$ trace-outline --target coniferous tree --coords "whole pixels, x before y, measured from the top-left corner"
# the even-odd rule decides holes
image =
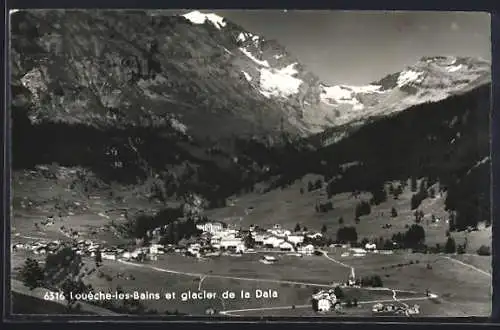
[[[425,231],[423,227],[417,224],[413,224],[404,235],[404,243],[407,248],[413,248],[417,247],[425,242]]]
[[[44,277],[44,271],[40,266],[37,260],[30,258],[28,258],[25,263],[20,272],[21,278],[25,286],[32,290],[43,285]]]
[[[337,285],[334,289],[334,293],[337,298],[339,299],[343,299],[345,296],[344,292],[343,292],[342,288],[341,288],[338,286]]]
[[[456,252],[457,248],[456,247],[456,243],[454,239],[450,236],[447,240],[445,246],[445,253],[451,254]]]
[[[321,229],[321,233],[324,234],[327,232],[327,228],[326,224],[323,224],[322,228]]]
[[[417,181],[416,177],[412,176],[411,179],[410,188],[412,192],[417,192]]]

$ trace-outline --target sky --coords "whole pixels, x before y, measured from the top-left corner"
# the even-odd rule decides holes
[[[244,27],[248,31],[268,39],[275,39],[284,46],[303,64],[327,84],[342,84],[361,85],[376,81],[388,74],[400,71],[424,56],[440,56],[447,55],[480,57],[491,61],[490,28],[490,17],[487,13],[459,12],[410,12],[356,11],[304,11],[260,10],[256,11],[242,10],[202,10],[202,12],[213,12]]]

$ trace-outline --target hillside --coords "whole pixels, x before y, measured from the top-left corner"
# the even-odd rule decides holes
[[[457,211],[457,225],[461,230],[470,225],[475,226],[478,221],[489,221],[489,184],[490,180],[489,157],[489,137],[490,85],[486,84],[462,95],[453,96],[442,101],[420,105],[373,122],[362,127],[337,143],[301,156],[302,161],[290,163],[287,174],[279,181],[278,185],[290,183],[306,173],[317,173],[325,176],[328,183],[327,190],[329,195],[347,192],[365,191],[378,193],[386,182],[393,181],[405,182],[411,178],[417,179],[426,178],[426,188],[438,182],[440,190],[447,193],[446,208]]]
[[[322,99],[323,103],[336,105],[338,116],[335,126],[328,128],[320,134],[318,143],[325,145],[333,143],[343,138],[360,127],[382,117],[391,115],[417,105],[421,104],[441,101],[453,95],[459,95],[491,82],[491,62],[478,58],[443,56],[435,56],[433,57],[423,57],[417,62],[405,68],[401,71],[388,75],[381,79],[366,86],[348,86],[344,85],[328,87],[323,87]]]
[[[145,12],[95,11],[37,11],[33,12],[18,12],[12,16],[12,80],[17,89],[13,96],[18,103],[23,103],[23,95],[32,94],[34,103],[30,109],[30,118],[32,122],[45,121],[86,124],[98,127],[154,126],[171,127],[180,132],[200,138],[228,137],[233,134],[244,135],[272,134],[280,129],[296,134],[308,133],[307,124],[300,120],[300,109],[295,99],[301,97],[298,88],[303,80],[294,77],[293,66],[298,65],[277,42],[264,40],[221,18],[221,26],[210,22],[200,24],[195,12],[182,16],[152,16]],[[258,86],[244,78],[252,71],[262,72],[264,84]],[[283,57],[270,63],[262,58],[272,58],[277,51]],[[283,89],[293,79],[297,80],[290,93]],[[300,75],[313,81],[318,79],[302,70]],[[283,66],[289,67],[290,74],[279,73]],[[243,35],[254,38],[248,42]]]

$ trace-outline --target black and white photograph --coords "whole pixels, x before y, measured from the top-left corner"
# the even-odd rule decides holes
[[[482,12],[186,9],[182,10],[27,9],[10,11],[11,216],[10,221],[10,314],[118,316],[122,315],[204,317],[236,319],[243,317],[315,317],[330,318],[391,316],[407,319],[431,317],[490,317],[492,293],[491,167],[490,158],[491,65],[490,14]]]

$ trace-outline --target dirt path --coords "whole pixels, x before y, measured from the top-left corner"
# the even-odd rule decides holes
[[[401,301],[403,300],[398,299],[397,296],[397,292],[396,290],[392,290],[393,294],[393,300],[402,304],[406,307],[404,308],[409,308],[409,305],[403,302]]]
[[[322,252],[325,257],[329,260],[342,266],[350,269],[354,269],[355,268],[351,266],[341,262],[329,256],[327,252],[322,250],[319,252]]]

